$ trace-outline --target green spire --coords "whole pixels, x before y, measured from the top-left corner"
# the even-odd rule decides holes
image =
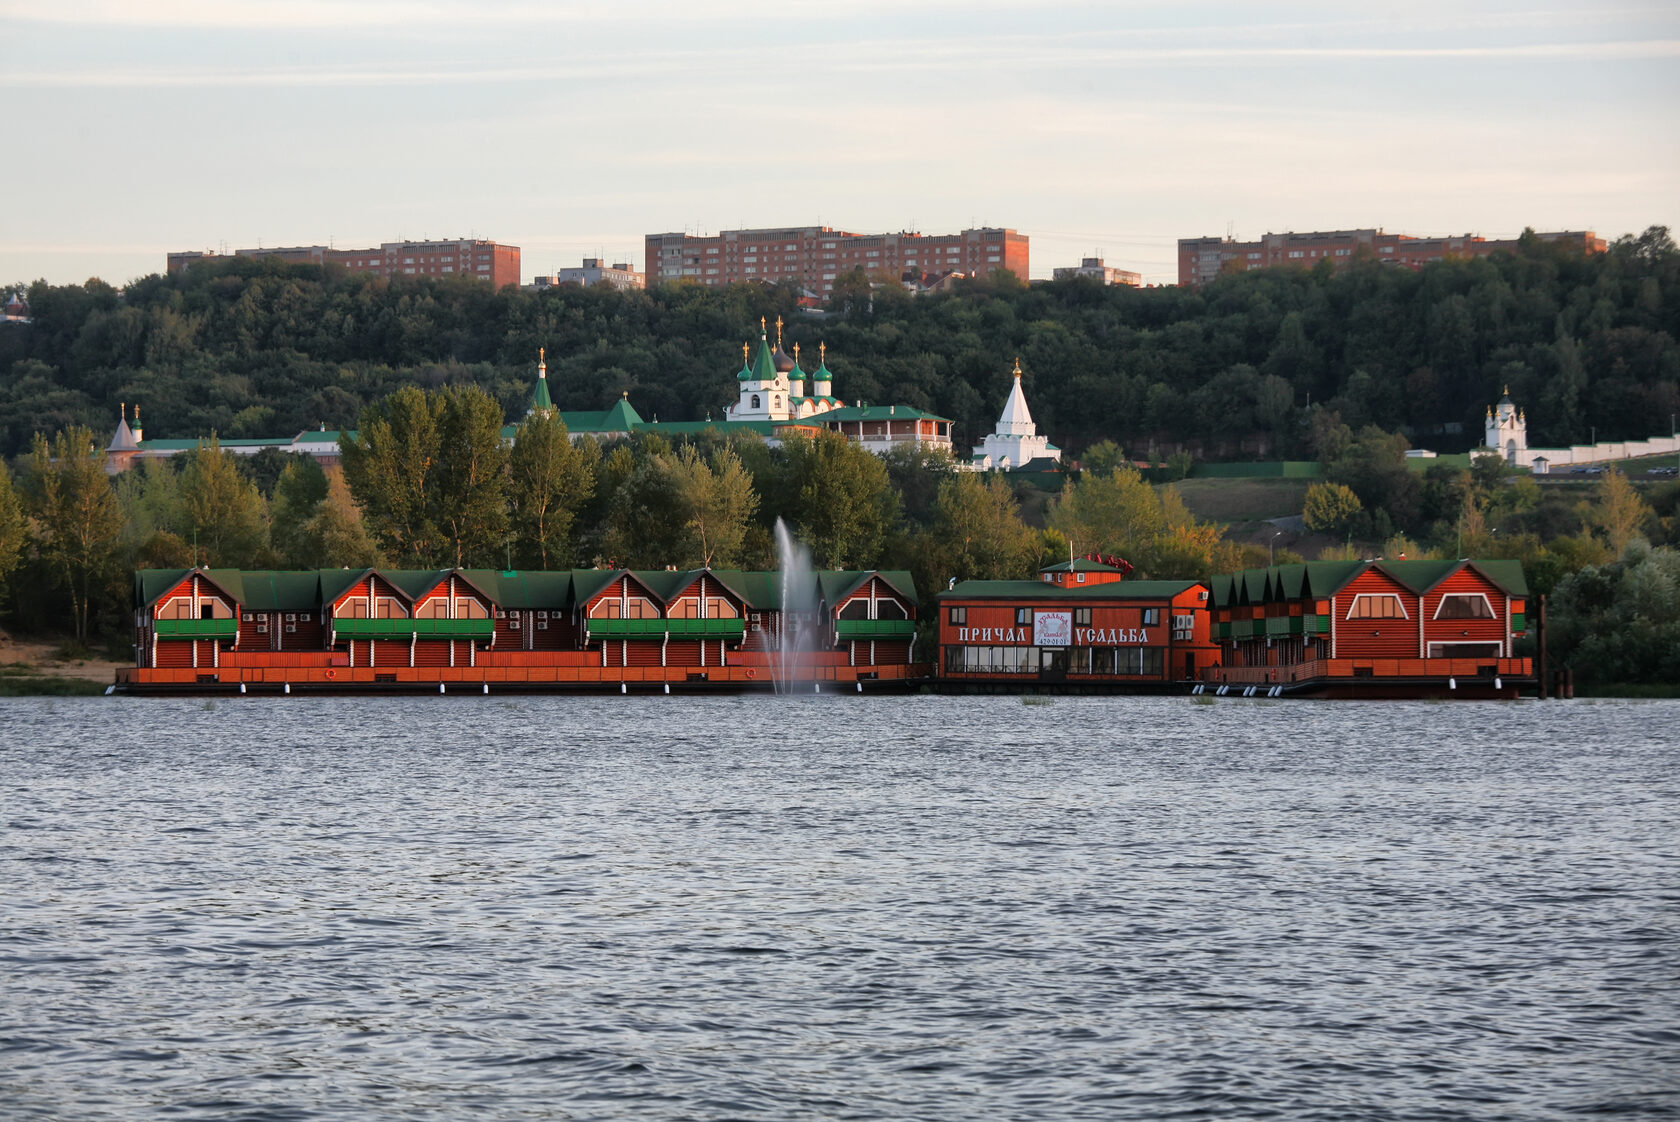
[[[546,381],[546,371],[545,348],[539,348],[539,359],[538,376],[529,413],[548,412],[553,412],[553,405]]]
[[[767,340],[761,337],[761,346],[753,364],[751,379],[771,384],[777,380],[778,374],[773,354]]]

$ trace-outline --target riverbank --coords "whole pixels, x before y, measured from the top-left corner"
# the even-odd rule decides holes
[[[117,669],[129,664],[101,658],[94,652],[79,648],[72,641],[61,637],[19,639],[0,631],[0,697],[39,696],[78,696],[102,694],[114,682]]]

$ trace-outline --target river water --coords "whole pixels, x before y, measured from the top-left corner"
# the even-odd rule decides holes
[[[0,1108],[8,1119],[1493,1119],[1666,1116],[1680,1111],[1680,702],[1333,703],[1133,698],[754,698],[62,699],[0,702]]]

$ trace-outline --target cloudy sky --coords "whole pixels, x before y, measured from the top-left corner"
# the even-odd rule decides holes
[[[859,232],[1010,226],[1030,235],[1033,277],[1095,253],[1152,281],[1174,281],[1177,237],[1371,226],[1420,235],[1590,228],[1609,237],[1680,222],[1680,4],[1607,0],[1373,0],[1365,4],[1086,0],[0,0],[0,93],[6,105],[0,284],[42,277],[64,284],[97,275],[116,283],[161,269],[167,250],[326,243],[355,248],[393,239],[476,235],[522,246],[525,278],[596,255],[639,262],[644,233],[819,223]]]

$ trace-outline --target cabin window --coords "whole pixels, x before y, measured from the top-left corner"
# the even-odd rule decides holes
[[[1076,574],[1076,583],[1085,583],[1086,579],[1086,575],[1083,571]]]
[[[892,599],[881,599],[876,602],[876,618],[886,620],[901,620],[909,618],[905,607],[897,601]]]
[[[843,606],[838,614],[838,618],[844,620],[864,620],[869,618],[869,600],[859,598],[849,601]]]
[[[646,598],[638,596],[608,597],[596,602],[590,609],[590,618],[609,618],[654,619],[659,618],[659,612],[656,606]]]
[[[1017,626],[1031,626],[1033,621],[1033,609],[1027,608],[1018,608],[1015,612],[1015,622]]]
[[[676,619],[691,619],[700,617],[700,602],[698,597],[686,597],[671,603],[668,608],[668,617]]]
[[[444,597],[434,597],[423,602],[415,607],[415,618],[434,619],[443,619],[448,618],[448,599]]]
[[[1158,626],[1160,622],[1160,608],[1147,608],[1142,611],[1141,622],[1143,626]]]
[[[1355,597],[1346,618],[1350,620],[1357,619],[1409,619],[1398,595],[1392,594],[1360,594]]]
[[[1434,619],[1462,620],[1475,619],[1493,619],[1497,618],[1490,602],[1485,594],[1451,594],[1443,597],[1434,615]]]
[[[1074,624],[1077,626],[1090,626],[1092,622],[1092,609],[1089,607],[1074,608]]]
[[[455,603],[455,619],[482,619],[489,618],[488,612],[484,605],[475,599],[469,598],[456,598]]]
[[[949,624],[955,626],[962,625],[966,625],[966,607],[952,607],[948,609],[948,620]]]
[[[739,618],[739,613],[734,604],[725,598],[719,597],[707,597],[706,602],[706,613],[709,618],[719,619],[726,618]]]

